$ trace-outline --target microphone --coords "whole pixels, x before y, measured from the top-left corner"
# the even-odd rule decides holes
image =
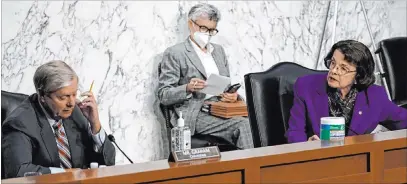
[[[399,121],[385,121],[384,120],[385,124],[390,124],[391,125],[396,124],[401,122]],[[349,129],[348,130],[352,132],[356,135],[363,135],[355,132],[357,131],[352,130],[350,127],[345,124],[345,127]],[[366,134],[368,130],[367,131],[362,134]]]
[[[224,148],[222,149],[231,150],[229,151],[234,150],[244,150],[244,149],[233,144],[216,143],[208,143],[207,146],[216,146]]]
[[[54,131],[54,136],[57,137],[58,137],[58,128],[55,123],[54,125],[53,123],[52,127]]]
[[[361,135],[357,133],[348,126],[345,124],[345,127],[349,129],[347,130],[349,130],[355,134],[356,135]]]
[[[111,133],[110,135],[109,133],[108,138],[111,142],[113,142],[123,155],[127,158],[129,162],[133,164],[133,161],[125,154],[123,150],[121,150],[121,149],[117,144],[115,140],[115,138]]]
[[[358,133],[350,128],[350,126],[347,126],[345,123],[345,127],[349,129],[348,130],[352,132],[356,135],[362,135]],[[394,124],[399,123],[401,122],[395,121],[384,121],[388,124]],[[366,133],[367,132],[363,133],[366,134]]]

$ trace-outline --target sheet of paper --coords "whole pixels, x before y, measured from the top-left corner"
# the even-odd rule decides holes
[[[222,75],[211,74],[206,81],[207,82],[207,86],[200,91],[201,92],[206,94],[215,95],[219,95],[224,92],[224,91],[231,81],[229,77],[221,76]]]

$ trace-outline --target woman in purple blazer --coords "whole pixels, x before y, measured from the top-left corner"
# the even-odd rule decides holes
[[[314,140],[319,140],[320,132],[320,118],[330,116],[341,117],[345,117],[345,133],[347,136],[364,134],[369,134],[376,128],[379,123],[392,130],[397,129],[403,129],[407,128],[407,110],[392,103],[388,98],[384,88],[373,84],[375,81],[374,72],[375,64],[371,53],[365,45],[357,41],[351,40],[344,40],[334,44],[325,59],[325,65],[329,70],[328,74],[322,74],[310,75],[298,78],[294,86],[294,103],[290,112],[289,127],[286,134],[289,143],[300,142]]]

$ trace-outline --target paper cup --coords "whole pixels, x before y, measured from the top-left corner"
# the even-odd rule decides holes
[[[96,162],[92,162],[90,165],[90,167],[91,169],[96,168],[98,168],[98,163]]]
[[[344,140],[345,134],[345,119],[342,117],[323,117],[321,118],[320,131],[320,139],[325,141],[329,141]]]

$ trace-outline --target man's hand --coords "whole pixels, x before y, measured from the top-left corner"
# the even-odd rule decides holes
[[[321,139],[316,135],[314,135],[310,137],[309,136],[308,141],[312,141],[319,140]]]
[[[186,88],[187,92],[194,92],[202,90],[206,85],[206,82],[204,80],[197,78],[192,78],[189,83],[188,83]]]
[[[96,101],[92,92],[85,92],[80,95],[82,96],[88,96],[83,101],[78,103],[78,105],[84,115],[88,120],[89,121],[91,126],[92,134],[96,134],[100,131],[101,127],[100,121],[99,119],[98,110],[97,106]]]
[[[227,92],[223,93],[220,95],[222,103],[223,102],[227,102],[232,103],[236,102],[238,97],[238,93],[237,92],[233,93],[225,93]]]

